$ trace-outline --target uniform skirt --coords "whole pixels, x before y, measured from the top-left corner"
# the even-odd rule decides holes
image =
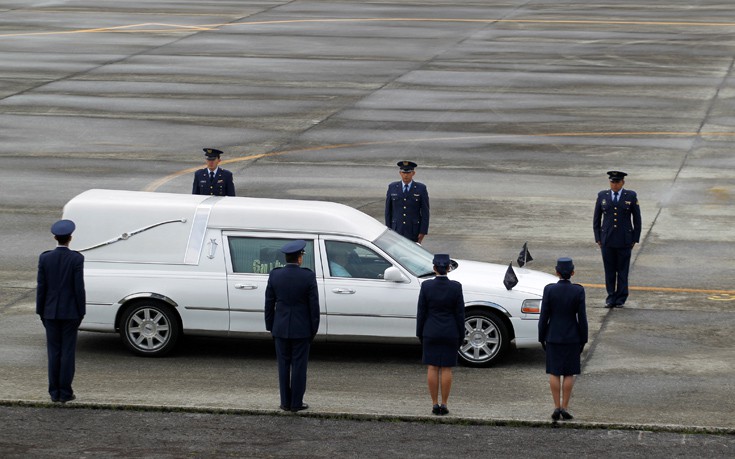
[[[546,373],[558,376],[576,375],[581,373],[580,352],[580,348],[581,344],[577,343],[565,344],[546,343]]]
[[[444,367],[452,367],[457,365],[458,355],[458,345],[456,339],[446,340],[448,339],[424,338],[422,347],[423,351],[423,364]]]

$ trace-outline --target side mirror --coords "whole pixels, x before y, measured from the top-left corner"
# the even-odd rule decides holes
[[[384,272],[383,278],[388,281],[402,283],[400,282],[405,282],[408,280],[401,272],[398,268],[392,266],[387,268]]]

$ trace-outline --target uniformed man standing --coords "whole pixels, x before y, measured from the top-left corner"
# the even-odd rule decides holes
[[[286,266],[273,269],[270,273],[265,293],[265,322],[266,330],[270,331],[274,339],[277,358],[280,393],[280,408],[285,411],[297,412],[308,408],[303,399],[306,388],[308,358],[311,343],[318,331],[320,319],[318,288],[315,273],[307,268],[301,268],[306,243],[303,239],[285,243],[281,249],[285,256]]]
[[[52,401],[63,403],[76,399],[72,386],[75,370],[75,352],[79,327],[86,313],[86,297],[84,281],[84,256],[78,252],[68,249],[76,225],[70,220],[60,220],[52,225],[51,231],[58,244],[54,250],[46,251],[40,255],[38,265],[36,299],[36,312],[40,317],[46,331],[47,343],[49,393]]]
[[[598,192],[593,219],[593,227],[595,240],[601,250],[604,266],[607,295],[605,307],[623,307],[628,295],[628,275],[631,256],[633,246],[640,241],[641,229],[641,214],[636,193],[631,190],[624,189],[624,177],[628,174],[620,171],[608,171],[610,189]]]
[[[385,224],[403,236],[415,242],[421,243],[428,232],[430,213],[428,190],[424,184],[413,181],[417,164],[410,161],[400,161],[396,164],[400,167],[401,181],[397,181],[390,184],[387,191],[385,207]]]
[[[223,152],[217,149],[209,148],[204,149],[207,167],[196,171],[194,177],[192,194],[199,195],[228,196],[235,196],[235,189],[233,179],[233,174],[229,171],[218,167],[221,161],[220,156]]]

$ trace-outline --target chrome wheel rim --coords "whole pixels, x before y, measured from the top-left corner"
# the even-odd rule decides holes
[[[467,360],[473,362],[478,363],[487,361],[493,358],[499,351],[502,337],[501,337],[498,329],[493,322],[485,317],[479,316],[467,318],[465,324],[465,338],[460,350],[461,355]]]
[[[169,339],[170,335],[170,323],[167,316],[157,309],[145,307],[138,310],[128,319],[127,330],[127,335],[130,342],[137,348],[144,351],[153,351],[159,349],[164,346]]]

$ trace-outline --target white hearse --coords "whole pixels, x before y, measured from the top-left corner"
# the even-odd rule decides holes
[[[285,263],[279,249],[287,240],[302,239],[308,241],[303,266],[315,271],[320,291],[321,323],[317,340],[340,342],[356,341],[419,343],[415,335],[415,318],[420,282],[432,277],[432,254],[389,229],[375,219],[351,207],[331,202],[208,196],[92,189],[68,201],[62,216],[77,223],[71,247],[84,253],[88,311],[80,329],[101,332],[119,332],[126,347],[138,355],[161,356],[171,351],[182,335],[269,337],[264,324],[264,297],[269,271]],[[558,280],[551,275],[526,269],[517,269],[518,284],[509,292],[502,283],[507,266],[457,259],[449,277],[462,282],[466,307],[466,338],[458,353],[467,365],[487,366],[499,359],[514,341],[516,347],[536,347],[538,315],[543,287]]]

